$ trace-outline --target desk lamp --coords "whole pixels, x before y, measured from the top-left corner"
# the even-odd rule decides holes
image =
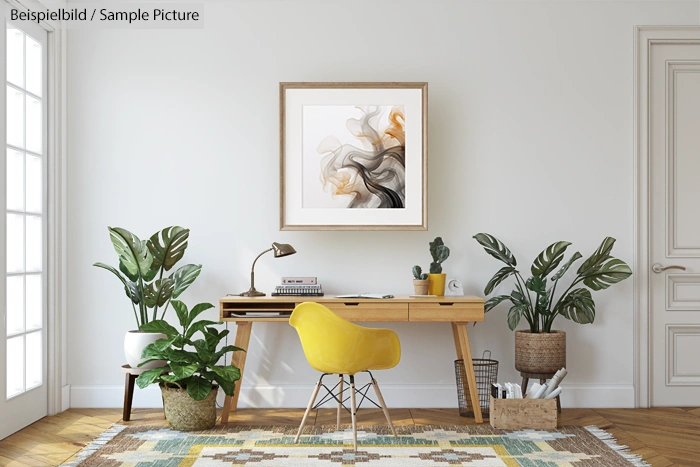
[[[274,257],[278,258],[290,255],[295,254],[296,250],[290,245],[273,242],[271,248],[264,251],[257,256],[254,261],[251,268],[251,282],[249,290],[240,294],[240,296],[250,297],[265,296],[266,294],[255,289],[254,282],[254,268],[255,264],[260,257],[267,252],[274,251]]]

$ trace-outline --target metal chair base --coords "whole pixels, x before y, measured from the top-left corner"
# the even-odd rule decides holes
[[[354,450],[357,451],[357,431],[356,414],[362,403],[367,400],[377,407],[382,409],[392,433],[396,438],[397,436],[387,408],[377,382],[369,371],[365,371],[370,375],[371,382],[366,384],[359,389],[355,388],[355,375],[349,375],[350,396],[345,397],[345,390],[344,386],[346,382],[343,374],[339,374],[339,379],[335,386],[330,388],[323,383],[323,377],[331,375],[327,373],[322,374],[319,380],[314,387],[311,398],[304,414],[297,434],[294,442],[297,444],[310,411],[319,407],[332,399],[337,400],[337,423],[336,430],[340,429],[341,409],[347,410],[351,415]],[[372,386],[379,401],[379,404],[367,396],[370,386]],[[315,403],[316,399],[321,388],[326,390],[325,396],[317,403]],[[350,398],[351,405],[349,409],[344,403]],[[356,394],[362,396],[358,405],[356,402]]]

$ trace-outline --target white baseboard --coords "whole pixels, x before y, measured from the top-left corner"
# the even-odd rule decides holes
[[[458,406],[456,386],[448,384],[425,385],[385,384],[380,387],[388,406],[394,408],[454,408]],[[589,385],[579,384],[563,385],[562,404],[564,408],[634,408],[634,388],[632,384]],[[281,408],[305,408],[313,388],[313,385],[293,385],[248,387],[243,385],[238,407]],[[70,390],[70,408],[122,408],[124,393],[124,386],[101,386],[95,385],[85,386],[71,385]],[[135,388],[132,408],[151,408],[162,407],[161,391],[153,385],[145,389]],[[220,405],[224,399],[221,392],[218,399]],[[368,395],[373,396],[371,388]]]
[[[62,387],[62,396],[61,407],[60,411],[62,412],[69,409],[70,407],[71,387],[70,385],[66,385]]]

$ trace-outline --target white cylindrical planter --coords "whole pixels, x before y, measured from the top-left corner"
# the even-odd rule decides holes
[[[145,347],[159,339],[164,339],[168,337],[164,334],[160,333],[147,333],[139,331],[128,331],[125,336],[124,343],[124,350],[127,363],[133,368],[137,368],[140,363],[146,360],[141,358],[142,352]],[[162,360],[157,360],[140,367],[144,369],[158,368],[166,365],[168,361]]]

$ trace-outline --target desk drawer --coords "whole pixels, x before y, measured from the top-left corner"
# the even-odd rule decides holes
[[[409,312],[407,303],[385,303],[354,301],[350,299],[343,302],[320,302],[324,305],[344,319],[357,322],[383,322],[408,321]]]
[[[463,322],[484,321],[484,309],[483,302],[472,303],[464,302],[453,302],[446,300],[445,302],[413,303],[409,303],[409,321],[416,322],[437,322],[441,321],[448,322]]]

